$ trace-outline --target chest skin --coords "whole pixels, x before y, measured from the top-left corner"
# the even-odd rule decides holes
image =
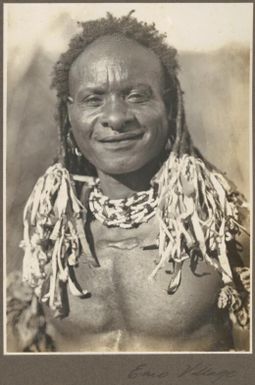
[[[188,259],[183,265],[181,285],[175,293],[171,295],[166,292],[171,276],[165,272],[171,265],[160,270],[153,281],[148,280],[158,258],[158,249],[142,247],[153,244],[157,236],[158,227],[156,217],[136,229],[107,228],[97,221],[93,221],[90,228],[93,238],[94,251],[100,263],[100,267],[92,267],[85,258],[81,258],[79,265],[75,271],[79,284],[91,292],[91,298],[82,299],[68,294],[70,313],[64,320],[50,320],[58,349],[68,351],[157,351],[228,350],[232,345],[229,326],[224,320],[224,315],[217,310],[217,297],[222,284],[220,275],[215,269],[202,262],[198,264],[196,275],[191,271]]]

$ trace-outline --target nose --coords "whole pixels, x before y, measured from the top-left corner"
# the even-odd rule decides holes
[[[112,98],[106,102],[104,108],[103,113],[101,119],[101,123],[103,127],[108,127],[115,131],[125,131],[128,125],[134,118],[133,114],[131,113],[126,105],[124,100],[120,100],[119,98]]]

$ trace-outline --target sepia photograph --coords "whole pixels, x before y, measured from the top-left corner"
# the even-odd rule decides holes
[[[252,52],[253,6],[248,3],[81,3],[65,3],[25,4],[14,3],[4,5],[4,205],[5,209],[4,302],[4,354],[113,353],[252,353],[250,299],[252,184]]]

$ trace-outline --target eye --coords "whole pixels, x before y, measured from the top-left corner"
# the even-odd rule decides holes
[[[151,93],[148,91],[131,91],[127,97],[127,100],[132,103],[143,103],[151,99]]]
[[[103,103],[103,97],[100,95],[93,94],[85,97],[81,100],[79,104],[90,107],[98,107],[102,105]]]

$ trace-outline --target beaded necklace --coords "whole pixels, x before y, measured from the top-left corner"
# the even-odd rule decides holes
[[[155,185],[148,190],[135,193],[130,197],[122,199],[111,199],[104,195],[99,186],[99,180],[97,180],[90,193],[89,200],[89,208],[94,217],[103,224],[109,227],[119,227],[127,229],[137,227],[141,224],[149,221],[149,219],[155,215],[158,204],[158,190]]]

